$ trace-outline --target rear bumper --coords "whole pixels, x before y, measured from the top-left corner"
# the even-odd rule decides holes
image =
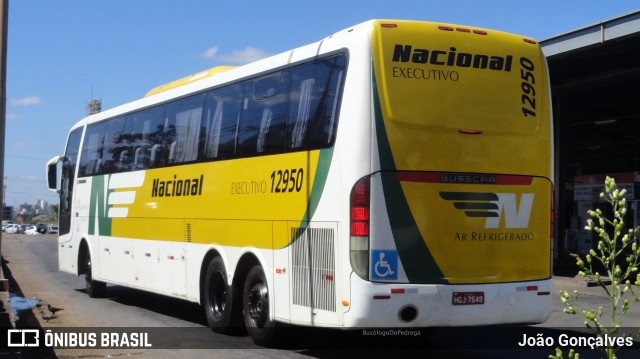
[[[344,316],[344,326],[349,327],[382,327],[386,328],[403,327],[458,326],[528,323],[543,323],[549,316],[551,311],[553,283],[553,279],[511,283],[468,285],[415,285],[367,282],[352,274],[351,279],[351,306]],[[453,292],[482,292],[484,296],[484,304],[456,305],[452,303]]]

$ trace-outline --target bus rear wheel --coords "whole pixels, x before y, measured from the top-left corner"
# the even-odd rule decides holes
[[[275,344],[275,332],[276,326],[274,321],[270,319],[269,303],[270,297],[266,277],[262,268],[260,265],[254,265],[248,273],[245,281],[243,295],[243,312],[244,320],[247,331],[255,344],[263,346],[269,346]]]
[[[93,280],[92,276],[92,272],[91,257],[89,250],[85,247],[85,254],[83,262],[83,271],[85,275],[85,286],[87,295],[92,298],[96,298],[103,297],[106,292],[106,283],[98,281]]]
[[[215,332],[222,333],[227,332],[235,327],[238,327],[235,312],[239,313],[239,309],[234,309],[234,287],[229,284],[227,274],[223,260],[219,257],[215,257],[210,261],[205,274],[203,293],[203,304],[208,324]]]

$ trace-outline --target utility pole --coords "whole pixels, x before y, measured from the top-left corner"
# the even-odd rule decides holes
[[[4,188],[4,179],[5,149],[6,115],[6,73],[8,26],[8,20],[9,0],[0,0],[0,22],[1,20],[0,29],[1,33],[0,38],[1,43],[0,46],[0,102],[0,159],[2,159],[2,165],[0,165],[0,188]],[[4,191],[0,191],[0,204],[2,204],[4,211],[4,204],[5,200],[4,195]],[[2,233],[0,230],[0,258],[2,258]],[[4,281],[4,274],[0,278]]]

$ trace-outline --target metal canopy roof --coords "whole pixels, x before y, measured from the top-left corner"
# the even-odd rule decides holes
[[[548,60],[552,91],[560,178],[565,178],[580,174],[596,174],[633,171],[640,170],[640,10],[550,38],[540,42]]]

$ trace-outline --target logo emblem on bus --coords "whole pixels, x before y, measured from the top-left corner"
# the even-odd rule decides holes
[[[379,250],[373,249],[371,252],[371,267],[372,265],[370,276],[373,280],[398,280],[398,254],[397,250]]]
[[[520,198],[518,206],[515,193],[462,192],[440,192],[440,197],[447,201],[452,201],[455,208],[464,212],[467,217],[477,218],[485,218],[485,228],[499,228],[500,222],[503,217],[505,228],[528,228],[534,196],[534,193],[522,193]]]

